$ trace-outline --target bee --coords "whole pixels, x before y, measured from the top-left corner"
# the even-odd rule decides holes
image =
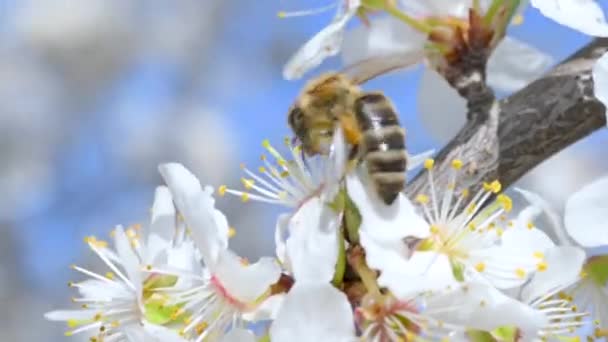
[[[307,155],[327,154],[336,125],[341,125],[347,142],[353,147],[351,158],[364,163],[371,183],[379,197],[387,204],[392,204],[400,192],[404,190],[406,182],[405,176],[408,156],[405,141],[405,129],[400,125],[397,112],[391,101],[382,92],[367,92],[362,90],[359,85],[367,80],[376,76],[411,64],[412,58],[399,59],[395,59],[391,64],[384,60],[371,61],[351,67],[358,74],[349,76],[347,72],[334,72],[325,74],[310,81],[304,88],[289,111],[288,122],[295,135],[301,144],[303,152]]]

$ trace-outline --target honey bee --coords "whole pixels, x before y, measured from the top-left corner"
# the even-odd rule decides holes
[[[379,197],[387,204],[392,204],[400,192],[404,190],[406,181],[407,155],[405,144],[405,129],[400,125],[397,112],[389,99],[382,92],[365,92],[359,86],[363,79],[349,78],[346,73],[335,72],[325,74],[309,82],[304,88],[289,112],[288,122],[295,135],[301,143],[302,149],[307,155],[326,154],[336,125],[341,125],[347,142],[354,148],[350,158],[365,163],[370,181]]]

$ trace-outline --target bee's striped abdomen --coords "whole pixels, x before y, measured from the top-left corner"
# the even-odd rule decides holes
[[[364,133],[360,145],[362,158],[366,163],[370,178],[378,194],[386,204],[391,204],[404,188],[406,180],[405,175],[407,164],[407,153],[405,147],[405,131],[400,125],[396,111],[388,99],[382,93],[369,93],[358,98],[355,104],[355,113],[360,130]]]

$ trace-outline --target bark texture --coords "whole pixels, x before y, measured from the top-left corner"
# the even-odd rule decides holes
[[[530,170],[559,151],[597,130],[606,126],[606,107],[593,96],[593,84],[591,73],[594,63],[604,52],[608,51],[608,38],[597,38],[554,68],[547,74],[516,93],[485,108],[487,115],[469,115],[469,120],[456,136],[439,152],[435,160],[434,178],[439,181],[447,179],[452,159],[462,159],[465,163],[465,172],[460,173],[459,183],[474,188],[479,187],[483,181],[498,179],[505,188],[512,184]],[[426,191],[428,178],[422,172],[408,184],[406,191],[410,196]]]

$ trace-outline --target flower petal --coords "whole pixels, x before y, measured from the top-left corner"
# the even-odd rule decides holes
[[[142,281],[141,266],[138,257],[133,249],[129,240],[125,233],[123,228],[119,226],[115,230],[115,247],[119,258],[124,269],[127,274],[128,279],[134,287],[135,293],[139,296],[141,295]]]
[[[187,340],[181,337],[178,332],[167,328],[166,327],[148,323],[149,322],[142,322],[144,332],[145,332],[147,339],[139,341],[148,341],[161,342],[187,342]]]
[[[200,183],[196,177],[181,164],[173,163],[160,165],[159,170],[172,193],[173,199],[179,211],[183,216],[187,224],[191,230],[191,235],[202,255],[205,263],[212,271],[221,251],[226,249],[228,244],[228,226],[227,221],[224,215],[214,207],[215,202],[211,194],[212,190],[209,186],[203,190]]]
[[[608,53],[605,53],[602,57],[597,60],[593,68],[592,73],[593,80],[594,84],[594,94],[598,100],[600,100],[608,109]],[[607,123],[608,121],[608,112],[607,115]]]
[[[304,204],[291,218],[289,222],[289,228],[290,236],[287,240],[286,247],[288,262],[292,269],[293,274],[298,282],[307,281],[329,282],[333,277],[338,256],[338,232],[341,216],[334,212],[317,197],[313,197]]]
[[[345,36],[342,48],[342,57],[344,65],[353,65],[363,61],[392,55],[401,54],[423,50],[426,37],[419,32],[392,17],[377,18],[372,22],[370,26],[360,26],[348,31]]]
[[[227,334],[222,337],[220,341],[223,342],[255,342],[256,340],[255,335],[250,331],[246,329],[238,328],[234,328],[236,329],[231,329]]]
[[[557,212],[551,205],[551,204],[544,199],[539,195],[530,191],[518,188],[513,189],[518,192],[532,205],[542,210],[547,216],[552,229],[561,245],[569,245],[571,244],[562,221],[561,216]]]
[[[466,121],[466,101],[435,71],[428,68],[424,70],[420,83],[417,98],[418,114],[422,123],[432,137],[436,139],[440,142],[446,142],[455,135],[464,125]]]
[[[415,252],[410,259],[406,261],[402,259],[394,258],[390,258],[384,259],[385,263],[378,281],[381,286],[386,287],[399,298],[407,298],[412,294],[424,291],[432,291],[445,288],[457,284],[452,272],[452,268],[449,260],[445,255],[432,252]]]
[[[278,293],[280,294],[272,295],[267,298],[254,309],[253,311],[244,313],[243,317],[246,321],[253,322],[269,320],[275,320],[278,314],[278,311],[281,307],[285,298],[286,294],[282,293]]]
[[[565,207],[565,215],[564,219],[566,229],[572,238],[583,247],[596,247],[608,245],[608,177],[604,177],[585,186],[569,198]]]
[[[568,247],[555,247],[548,250],[545,254],[545,260],[548,268],[542,272],[536,272],[529,283],[525,287],[522,292],[522,300],[527,303],[531,303],[534,300],[550,294],[555,293],[573,284],[579,279],[581,270],[585,260],[585,252],[581,248],[566,246]]]
[[[387,205],[382,202],[376,193],[366,181],[363,173],[353,174],[347,176],[347,187],[349,195],[362,214],[362,219],[360,230],[366,231],[379,240],[388,242],[390,244],[400,239],[400,245],[404,238],[408,237],[425,238],[430,236],[429,224],[417,213],[416,209],[405,195],[400,194],[397,198],[391,205]]]
[[[271,285],[275,283],[279,279],[281,272],[280,267],[273,258],[262,258],[257,262],[253,264],[245,264],[244,260],[229,250],[225,250],[220,254],[214,275],[230,296],[244,303],[251,303],[255,301],[268,291]]]
[[[98,312],[93,309],[86,309],[84,310],[57,310],[45,313],[44,315],[45,319],[52,321],[57,321],[80,320],[91,320]]]
[[[350,0],[345,3],[346,8],[338,12],[330,24],[319,32],[295,53],[286,64],[283,70],[283,77],[288,80],[298,79],[306,72],[320,65],[325,58],[336,55],[339,51],[343,40],[344,29],[349,20],[354,16],[360,4],[360,0]]]
[[[306,283],[300,284],[296,283],[287,295],[276,319],[270,327],[270,337],[273,342],[301,342],[316,341],[347,342],[355,341],[354,320],[351,307],[345,295],[328,283]]]
[[[519,90],[543,74],[553,62],[553,58],[530,45],[516,39],[506,36],[496,48],[488,61],[488,70],[487,72],[488,82],[494,89],[510,93]]]
[[[547,323],[545,316],[540,312],[503,294],[494,287],[478,283],[470,283],[429,296],[427,303],[427,313],[444,322],[472,328],[490,331],[501,326],[516,326],[520,328],[526,337],[535,336],[538,329]]]
[[[151,212],[151,220],[149,233],[150,235],[155,234],[167,241],[171,241],[175,232],[174,233],[175,221],[175,208],[173,204],[173,200],[170,192],[168,188],[164,186],[160,186],[156,188],[153,206]]]
[[[588,35],[602,37],[608,36],[608,25],[601,7],[595,0],[531,0],[531,5],[539,10],[545,16],[555,21],[560,24],[574,29]]]

